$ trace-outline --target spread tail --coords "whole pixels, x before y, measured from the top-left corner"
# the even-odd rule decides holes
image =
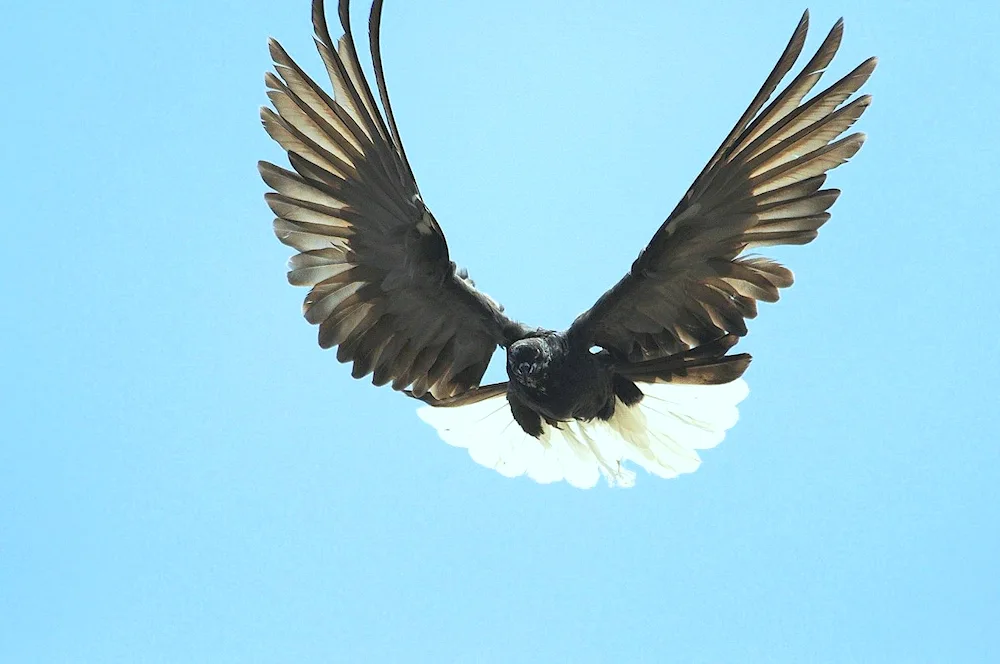
[[[628,466],[638,466],[659,477],[670,478],[696,470],[701,462],[698,450],[715,447],[739,418],[737,406],[750,392],[741,376],[750,362],[750,355],[724,356],[730,345],[724,340],[668,358],[616,366],[616,373],[633,381],[642,398],[617,400],[614,414],[607,420],[561,422],[557,427],[545,423],[538,439],[525,433],[513,419],[503,384],[481,388],[479,393],[455,403],[444,402],[418,409],[418,416],[436,429],[446,443],[467,449],[473,460],[508,477],[525,475],[542,484],[563,480],[578,488],[591,488],[603,475],[610,485],[633,486],[636,473]]]

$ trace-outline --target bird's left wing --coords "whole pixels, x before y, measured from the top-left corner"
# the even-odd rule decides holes
[[[871,101],[867,95],[845,104],[867,79],[877,63],[873,57],[808,101],[803,102],[837,52],[842,34],[842,22],[838,21],[813,57],[783,91],[764,107],[800,54],[809,24],[806,12],[772,72],[745,113],[624,278],[573,323],[568,334],[580,342],[604,347],[623,360],[639,362],[669,355],[733,334],[743,336],[747,330],[744,319],[756,316],[756,301],[777,301],[780,288],[792,285],[791,271],[770,260],[745,254],[749,249],[780,244],[806,244],[816,237],[840,191],[822,188],[827,171],[847,161],[860,148],[864,138],[859,132],[837,140],[862,114]]]
[[[275,231],[280,241],[300,251],[290,260],[289,282],[312,289],[304,302],[304,316],[318,326],[321,347],[338,346],[337,359],[353,363],[353,375],[359,378],[374,371],[373,383],[410,391],[415,396],[452,397],[478,384],[497,345],[505,343],[518,326],[502,314],[502,308],[455,271],[441,227],[423,202],[402,145],[386,91],[378,40],[382,1],[374,2],[368,28],[377,89],[385,114],[381,112],[361,68],[350,28],[348,0],[341,0],[338,11],[344,34],[336,43],[331,39],[321,0],[313,0],[315,42],[333,84],[332,97],[303,72],[276,41],[269,43],[277,74],[267,73],[266,82],[274,110],[263,108],[260,115],[267,131],[288,153],[293,172],[262,161],[259,167],[264,180],[275,191],[265,196],[276,216]]]

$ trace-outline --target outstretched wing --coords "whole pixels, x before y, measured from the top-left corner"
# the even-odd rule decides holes
[[[311,288],[303,306],[306,320],[319,326],[319,343],[323,348],[338,346],[337,360],[353,363],[353,376],[359,378],[374,371],[373,382],[379,386],[391,381],[393,388],[446,398],[479,384],[493,352],[515,325],[502,314],[502,307],[475,289],[466,276],[456,274],[442,230],[423,202],[402,145],[386,91],[378,43],[382,0],[374,2],[370,18],[370,47],[384,118],[361,69],[350,28],[348,0],[340,0],[339,15],[344,34],[335,44],[327,27],[322,0],[313,0],[315,42],[333,84],[333,98],[302,71],[275,40],[269,44],[277,75],[266,74],[267,93],[275,109],[262,108],[261,115],[265,129],[287,152],[293,172],[262,161],[259,166],[263,179],[275,191],[265,196],[277,218],[273,225],[279,240],[301,252],[290,259],[289,282]]]
[[[647,360],[689,349],[728,334],[746,335],[745,319],[756,316],[756,300],[777,301],[780,289],[792,285],[792,271],[768,259],[745,255],[748,250],[771,245],[805,244],[813,240],[840,191],[822,188],[828,171],[847,161],[861,146],[865,136],[859,132],[837,140],[857,120],[871,102],[867,95],[844,104],[871,75],[877,61],[873,57],[806,103],[802,100],[814,87],[839,47],[844,24],[839,20],[804,69],[765,107],[781,80],[788,73],[802,50],[808,27],[807,11],[774,69],[747,110],[626,275],[570,326],[569,334],[581,342],[599,345],[631,361]]]

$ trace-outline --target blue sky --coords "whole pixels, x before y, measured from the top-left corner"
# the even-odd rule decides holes
[[[284,282],[287,249],[274,239],[255,162],[283,158],[258,125],[269,34],[317,76],[321,65],[311,46],[308,2],[100,3],[15,3],[0,28],[7,54],[2,173],[6,233],[0,245],[5,314],[0,330],[0,662],[515,662],[519,661],[862,662],[994,661],[1000,648],[1000,491],[997,212],[1000,10],[992,3],[822,1],[812,3],[811,50],[839,16],[847,18],[845,42],[830,71],[837,77],[874,53],[882,62],[866,89],[876,100],[859,125],[870,139],[855,161],[833,172],[830,182],[845,191],[817,242],[772,253],[795,269],[797,282],[778,305],[765,305],[740,348],[755,355],[740,423],[694,474],[667,482],[641,474],[634,490],[581,490],[503,478],[441,442],[403,396],[351,379],[299,314],[303,293]],[[725,135],[778,57],[804,6],[795,2],[556,2],[452,3],[387,1],[383,55],[401,132],[424,195],[447,233],[453,256],[514,315],[533,324],[562,328],[619,278]]]

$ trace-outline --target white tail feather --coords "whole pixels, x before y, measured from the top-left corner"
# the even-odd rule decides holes
[[[504,394],[469,405],[456,407],[425,407],[418,409],[418,416],[437,430],[443,440],[453,446],[467,448],[473,460],[508,477],[526,475],[541,484],[564,480],[578,488],[591,488],[602,474],[611,485],[628,487],[634,485],[635,473],[624,465],[631,462],[660,477],[669,478],[696,470],[701,461],[696,450],[715,447],[738,419],[737,404],[747,396],[749,390],[743,379],[722,385],[637,384],[645,396],[636,406],[628,407],[619,401],[613,417],[606,422],[600,420],[564,422],[555,427],[543,423],[543,434],[537,439],[525,433],[514,420]]]

